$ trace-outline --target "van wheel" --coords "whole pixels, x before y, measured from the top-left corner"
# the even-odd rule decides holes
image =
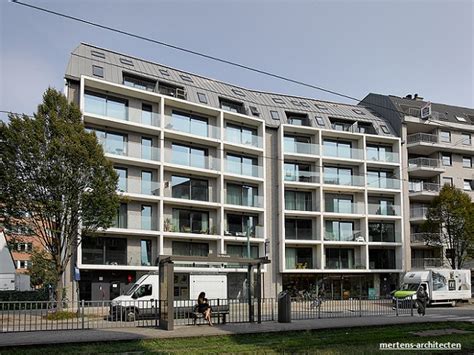
[[[131,308],[126,310],[125,310],[124,314],[123,319],[128,322],[135,322],[138,318],[138,312],[135,308]]]
[[[457,300],[453,300],[451,303],[451,305],[452,307],[456,307],[458,301]]]

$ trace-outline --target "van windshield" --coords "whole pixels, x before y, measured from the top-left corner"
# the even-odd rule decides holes
[[[419,284],[409,283],[407,284],[403,284],[401,288],[401,290],[410,291],[417,291]]]
[[[127,291],[126,295],[129,296],[131,296],[138,288],[141,285],[139,284],[135,284]]]

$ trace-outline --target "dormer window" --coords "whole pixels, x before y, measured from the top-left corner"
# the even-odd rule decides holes
[[[332,129],[340,131],[347,131],[351,132],[352,130],[352,126],[354,125],[355,121],[346,120],[330,118]]]
[[[153,92],[155,90],[156,82],[154,80],[127,73],[123,73],[123,84],[127,86],[133,87],[139,89]]]
[[[161,94],[168,96],[175,97],[181,99],[186,100],[186,92],[184,88],[183,87],[179,87],[168,83],[160,82],[159,81],[158,88],[158,92]]]
[[[219,98],[220,104],[221,109],[232,112],[238,113],[245,114],[245,108],[243,104],[244,103],[229,100],[221,98]]]
[[[309,126],[308,116],[303,114],[291,113],[287,112],[286,114],[287,116],[287,120],[288,124],[296,125],[301,126]]]

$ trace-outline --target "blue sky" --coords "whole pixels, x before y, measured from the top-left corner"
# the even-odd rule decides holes
[[[470,0],[406,0],[336,1],[204,0],[197,1],[108,0],[56,1],[20,0],[25,2],[111,26],[283,75],[359,98],[370,92],[403,96],[409,93],[416,93],[428,100],[474,108],[474,1]],[[0,109],[30,114],[35,111],[47,86],[63,89],[63,77],[70,53],[80,42],[86,42],[252,89],[284,93],[340,102],[353,102],[332,95],[207,60],[33,10],[4,0],[0,0]]]

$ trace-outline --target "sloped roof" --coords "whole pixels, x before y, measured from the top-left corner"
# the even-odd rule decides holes
[[[65,75],[68,79],[79,80],[81,75],[92,76],[92,65],[104,67],[104,79],[111,82],[122,84],[124,72],[163,82],[181,86],[186,89],[188,101],[199,103],[198,93],[205,93],[208,101],[207,105],[218,108],[220,107],[219,99],[226,99],[242,103],[250,115],[252,114],[248,107],[254,106],[265,121],[267,126],[276,128],[281,124],[287,122],[287,113],[307,114],[312,126],[320,127],[315,121],[315,116],[321,116],[326,124],[326,128],[330,128],[329,118],[344,118],[361,122],[370,122],[380,135],[394,135],[389,123],[369,110],[361,106],[323,101],[309,98],[265,92],[248,89],[159,64],[85,43],[81,43],[72,53]],[[393,134],[386,134],[378,127],[382,124],[388,126]],[[273,119],[270,111],[278,112],[279,119]]]

